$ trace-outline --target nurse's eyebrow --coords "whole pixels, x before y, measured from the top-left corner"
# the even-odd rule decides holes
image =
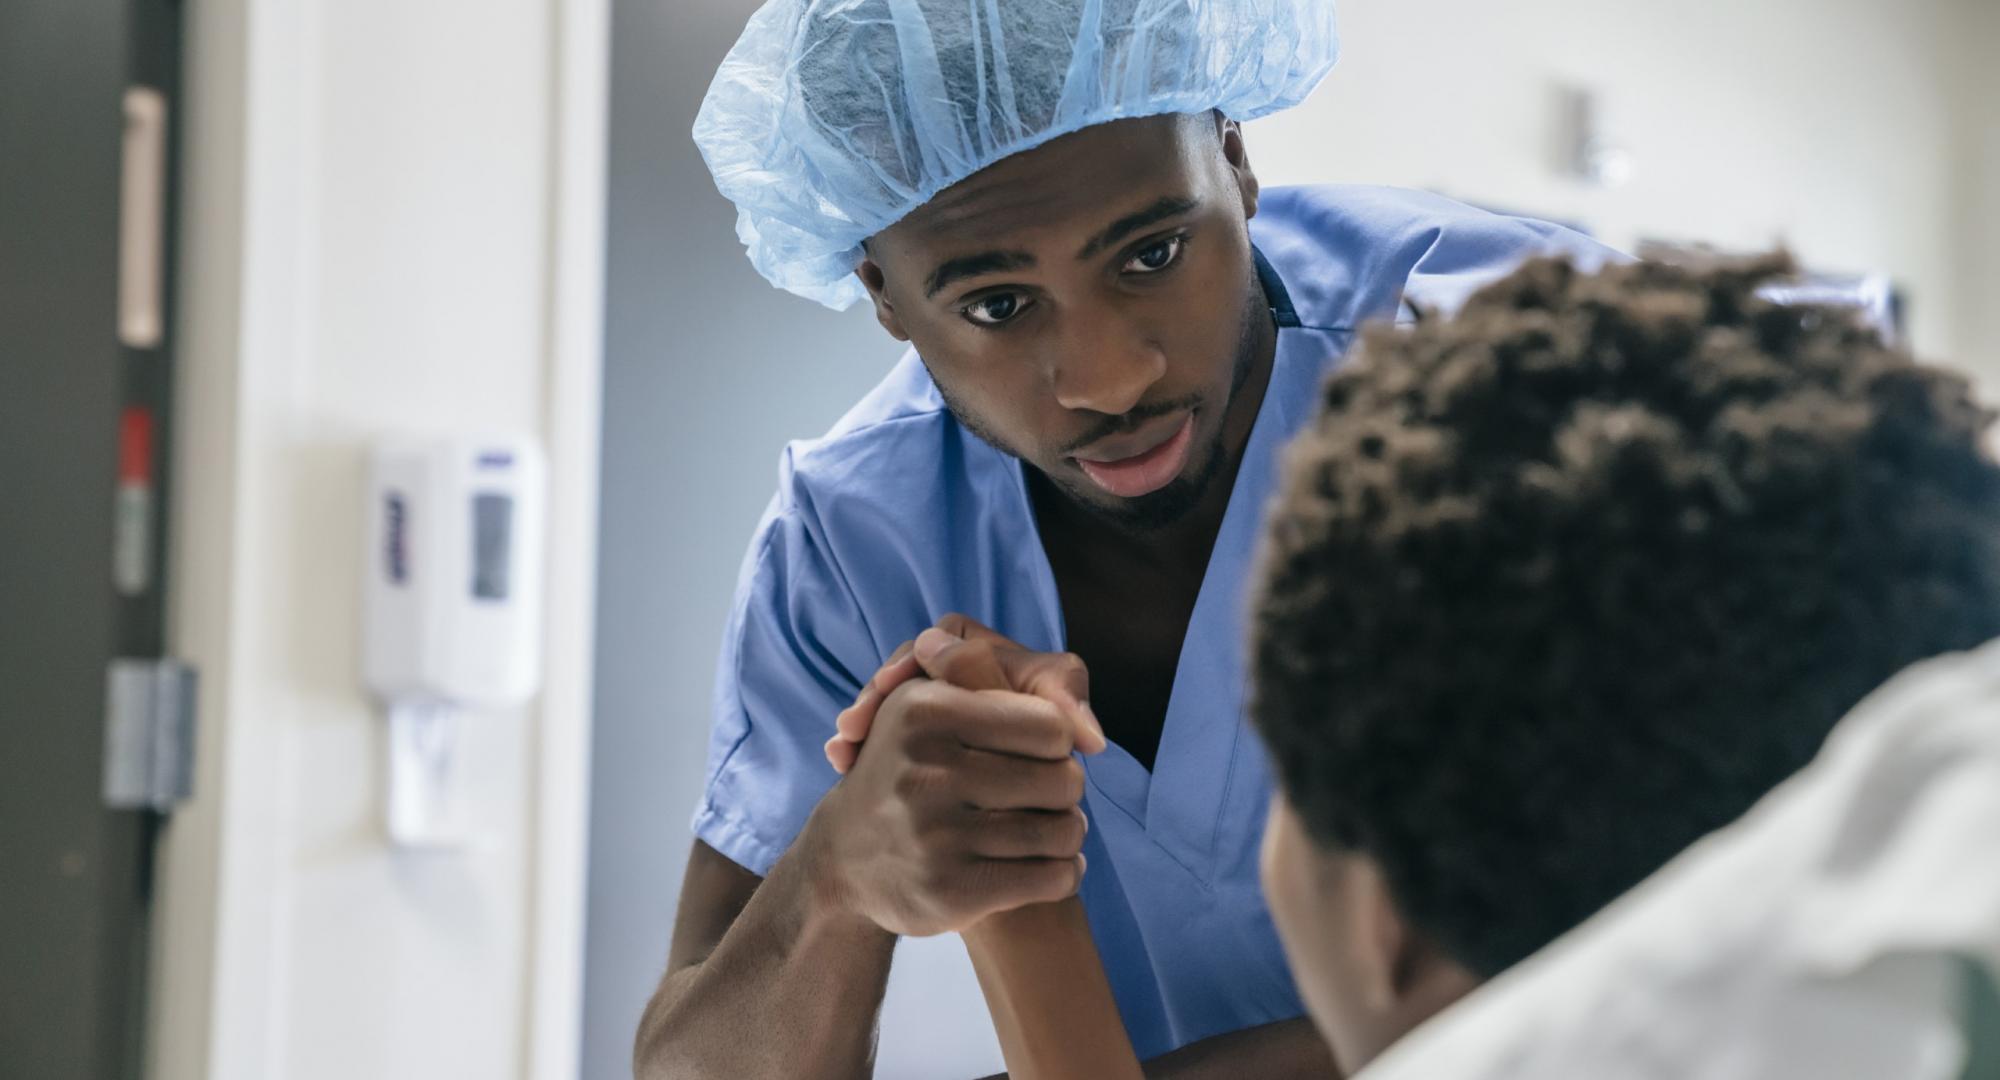
[[[1200,205],[1197,199],[1185,196],[1171,196],[1162,198],[1147,208],[1119,219],[1089,241],[1077,255],[1079,261],[1086,260],[1121,241],[1133,233],[1164,220],[1188,213]]]
[[[1036,264],[1035,256],[1022,252],[990,251],[948,260],[935,269],[927,280],[925,296],[929,299],[948,286],[958,281],[998,272],[1029,268]]]
[[[929,299],[956,282],[992,273],[1030,268],[1036,265],[1036,257],[1024,252],[990,251],[951,259],[938,266],[926,280],[925,297]],[[1199,207],[1200,201],[1190,196],[1168,196],[1160,199],[1144,209],[1120,218],[1090,240],[1078,254],[1078,260],[1086,260],[1144,228],[1187,213]]]

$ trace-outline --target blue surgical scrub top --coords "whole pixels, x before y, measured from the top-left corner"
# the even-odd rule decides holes
[[[1146,1059],[1206,1037],[1298,1016],[1303,1010],[1260,892],[1257,855],[1273,780],[1245,713],[1245,580],[1276,474],[1276,452],[1312,416],[1320,382],[1349,349],[1359,325],[1408,313],[1414,304],[1448,310],[1531,254],[1566,253],[1595,266],[1611,253],[1577,233],[1541,222],[1492,214],[1426,194],[1370,187],[1331,186],[1267,190],[1249,229],[1279,332],[1273,370],[1188,627],[1152,772],[1117,745],[1086,761],[1087,871],[1080,894],[1134,1049]],[[823,438],[790,444],[781,458],[778,491],[748,550],[720,656],[705,790],[692,827],[713,848],[756,874],[767,874],[837,777],[821,752],[835,720],[889,653],[949,612],[964,613],[1034,650],[1064,651],[1064,618],[1019,461],[992,448],[954,421],[918,357],[911,353]]]

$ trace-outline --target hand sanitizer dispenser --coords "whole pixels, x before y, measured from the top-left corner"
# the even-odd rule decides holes
[[[384,440],[371,451],[367,489],[363,664],[366,684],[385,706],[389,728],[387,827],[392,841],[406,847],[449,847],[463,845],[467,833],[461,717],[468,711],[520,705],[538,691],[540,678],[541,583],[545,465],[532,438]]]

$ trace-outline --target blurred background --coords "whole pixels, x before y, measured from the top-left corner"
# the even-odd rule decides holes
[[[712,667],[735,573],[788,439],[816,436],[881,376],[899,353],[864,309],[836,314],[771,289],[750,267],[687,132],[716,65],[756,4],[746,0],[4,0],[0,24],[0,610],[0,1068],[6,1078],[608,1078],[626,1076],[634,1025],[662,968],[703,768]],[[1833,290],[1867,300],[1915,351],[2000,388],[2000,10],[1997,0],[1517,0],[1343,0],[1345,59],[1309,104],[1249,126],[1250,157],[1265,185],[1334,181],[1423,187],[1494,209],[1558,219],[1634,252],[1751,251],[1786,244]],[[383,696],[364,678],[376,447],[388,436],[541,448],[543,505],[517,504],[518,624],[506,642],[539,672],[531,697],[465,703],[455,758],[463,826],[438,845],[401,844],[384,826],[394,770]],[[1000,1066],[983,1006],[955,938],[903,946],[884,1021],[880,1076],[975,1075]]]

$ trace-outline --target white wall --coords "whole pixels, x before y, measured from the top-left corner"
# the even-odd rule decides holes
[[[190,7],[182,319],[185,334],[174,556],[174,647],[203,670],[197,798],[172,820],[163,847],[149,1074],[159,1080],[554,1077],[573,1074],[580,960],[583,791],[594,492],[601,141],[592,143],[591,51],[604,51],[586,0],[456,0],[452,2],[219,0]],[[469,720],[474,849],[417,856],[391,850],[382,831],[383,723],[359,683],[357,653],[364,446],[378,433],[487,431],[538,433],[551,454],[551,595],[545,691],[538,703]]]
[[[1961,25],[1957,70],[1960,101],[1967,106],[1958,113],[1957,199],[1953,229],[1957,238],[1960,303],[1957,358],[1983,376],[1988,397],[2000,397],[2000,66],[1993,62],[2000,49],[2000,3],[1993,0],[1957,0]]]
[[[1585,221],[1619,245],[1646,236],[1763,248],[1781,240],[1826,269],[1889,271],[1911,291],[1917,345],[1930,355],[1956,355],[1977,330],[1968,314],[1997,308],[1964,275],[1961,161],[1953,144],[1967,92],[1954,96],[1945,54],[1986,0],[1595,1],[1345,0],[1346,61],[1308,106],[1252,125],[1250,153],[1267,183],[1343,180],[1430,187],[1497,206]],[[603,540],[585,1063],[588,1080],[622,1076],[635,1020],[661,969],[701,774],[716,642],[744,543],[770,492],[782,440],[818,434],[884,370],[897,351],[863,311],[835,315],[772,290],[752,273],[687,135],[701,93],[756,0],[617,0],[615,18]],[[975,991],[948,942],[900,957],[884,1031],[884,1077],[951,1073],[939,1054],[987,1061],[991,1034]],[[1640,174],[1628,189],[1594,193],[1551,171],[1555,86],[1572,80],[1601,89],[1615,133],[1638,153]]]
[[[1966,7],[1991,6],[1990,0],[1694,0],[1665,4],[1644,0],[1524,0],[1503,4],[1450,0],[1353,0],[1342,5],[1347,57],[1312,103],[1257,125],[1253,153],[1264,178],[1283,183],[1326,177],[1428,187],[1468,199],[1585,223],[1614,244],[1629,247],[1640,239],[1698,240],[1756,249],[1787,241],[1808,264],[1840,271],[1887,271],[1910,290],[1917,348],[1936,355],[1955,354],[1960,302],[1954,270],[1954,120],[1959,108],[1950,64]],[[1551,167],[1558,115],[1553,91],[1565,83],[1598,89],[1611,133],[1636,153],[1638,175],[1623,189],[1602,192],[1561,177]]]

